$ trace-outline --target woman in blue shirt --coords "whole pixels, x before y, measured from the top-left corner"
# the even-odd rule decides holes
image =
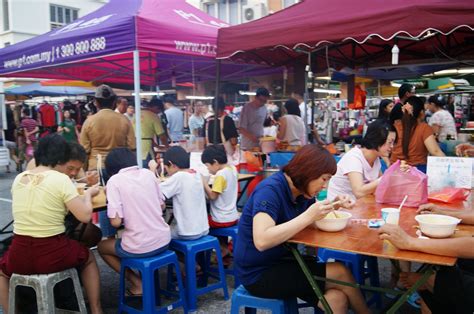
[[[318,300],[303,272],[289,250],[284,247],[284,243],[305,228],[326,216],[334,208],[327,201],[314,203],[314,199],[320,190],[327,187],[328,182],[337,169],[335,159],[323,148],[317,145],[305,145],[282,171],[266,179],[257,186],[244,208],[239,224],[239,240],[236,244],[234,260],[238,277],[247,290],[252,294],[259,297],[283,299],[297,297],[316,305]],[[346,313],[349,305],[357,313],[369,313],[361,292],[355,288],[317,281],[334,313]],[[349,282],[355,282],[349,270],[340,263],[317,263],[312,256],[307,263],[313,275]],[[337,198],[342,201],[342,207],[352,207],[353,203],[347,195]]]

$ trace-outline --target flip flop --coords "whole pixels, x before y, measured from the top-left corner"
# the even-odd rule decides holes
[[[136,294],[132,293],[129,289],[126,289],[125,294],[126,297],[131,297],[133,298],[138,297],[136,298],[140,297],[140,298],[144,295],[142,294]]]
[[[419,302],[421,299],[420,295],[416,291],[408,298],[407,303],[409,304],[413,307],[419,309],[421,308],[421,304],[420,306]]]

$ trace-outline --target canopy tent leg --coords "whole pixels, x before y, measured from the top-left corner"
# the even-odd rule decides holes
[[[218,134],[217,129],[217,125],[219,125],[218,114],[218,100],[220,92],[220,74],[221,60],[217,59],[216,62],[216,83],[215,94],[213,110],[214,110],[214,126],[213,143],[216,143]],[[220,131],[223,132],[223,130]]]
[[[133,52],[133,60],[134,82],[134,89],[135,97],[134,95],[135,109],[135,123],[136,151],[137,163],[139,168],[142,168],[141,143],[141,112],[140,89],[140,55],[138,49]]]

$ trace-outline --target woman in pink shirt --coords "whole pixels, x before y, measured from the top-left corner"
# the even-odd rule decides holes
[[[155,176],[149,169],[138,169],[135,154],[126,148],[115,148],[108,154],[105,163],[107,173],[111,176],[107,183],[107,195],[108,203],[107,214],[112,225],[117,228],[123,224],[125,228],[121,239],[107,239],[100,242],[98,248],[100,255],[111,268],[119,273],[120,267],[120,258],[131,257],[137,258],[154,256],[166,251],[171,238],[170,229],[163,217],[164,204],[158,182]],[[140,295],[142,291],[142,283],[140,277],[128,269],[126,276],[132,285],[128,292],[132,295]]]

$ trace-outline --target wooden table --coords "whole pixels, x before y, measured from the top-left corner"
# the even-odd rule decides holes
[[[319,247],[396,260],[409,261],[432,265],[447,266],[451,266],[455,265],[457,258],[419,252],[400,250],[395,247],[388,241],[383,241],[379,239],[377,229],[372,229],[367,227],[367,219],[381,219],[381,208],[386,207],[396,207],[391,205],[381,204],[377,204],[373,196],[368,196],[357,201],[355,208],[350,211],[353,215],[351,223],[343,231],[337,232],[326,232],[310,227],[305,229],[288,241],[294,243],[303,244],[312,247]],[[414,218],[416,215],[416,208],[403,207],[401,211],[400,220],[400,226],[410,235],[415,236],[416,229],[414,228],[417,224]],[[410,289],[402,296],[401,301],[396,303],[387,313],[394,313],[416,288],[423,284],[432,272],[432,267],[425,267],[424,274],[417,285]],[[436,203],[445,208],[474,210],[474,197],[472,192],[467,201],[453,204],[449,204]],[[474,236],[474,226],[464,225],[460,224],[454,237],[465,236]],[[313,277],[309,275],[307,280],[313,281],[313,288],[320,299],[324,303],[321,293],[315,284]],[[302,268],[306,267],[297,250],[292,247],[292,251]],[[304,269],[305,273],[310,270]]]

